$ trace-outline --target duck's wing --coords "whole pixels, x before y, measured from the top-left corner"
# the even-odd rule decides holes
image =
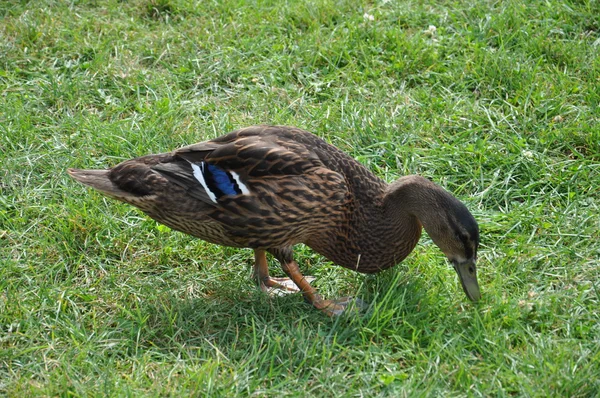
[[[275,134],[260,134],[260,130],[253,134],[240,134],[241,130],[213,140],[184,147],[173,152],[173,157],[170,161],[153,165],[152,169],[184,188],[192,196],[210,205],[219,206],[223,200],[241,197],[258,199],[266,194],[287,191],[303,196],[312,196],[302,194],[321,189],[333,189],[329,185],[333,182],[336,190],[343,194],[346,190],[344,178],[338,173],[326,168],[317,155],[304,145],[286,137],[279,137]],[[321,187],[323,181],[329,187]],[[312,181],[307,185],[307,179]]]

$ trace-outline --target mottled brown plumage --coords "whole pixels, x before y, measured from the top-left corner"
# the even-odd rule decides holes
[[[440,187],[419,176],[408,176],[388,185],[351,157],[311,133],[296,128],[277,126],[253,126],[230,133],[215,139],[185,147],[170,153],[146,156],[126,161],[108,170],[68,170],[75,179],[121,201],[134,205],[156,220],[174,229],[220,245],[254,248],[256,257],[255,272],[263,289],[271,287],[293,290],[287,281],[269,277],[266,267],[265,250],[271,253],[282,263],[283,269],[311,303],[328,314],[339,314],[347,304],[348,300],[335,301],[323,300],[300,273],[292,255],[292,245],[304,243],[336,264],[364,273],[374,273],[399,263],[412,251],[419,239],[422,225],[456,268],[467,295],[476,301],[479,297],[475,267],[479,235],[477,223],[463,204]]]

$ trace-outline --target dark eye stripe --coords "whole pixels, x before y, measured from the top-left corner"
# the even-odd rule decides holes
[[[470,237],[462,231],[458,225],[453,219],[449,219],[448,222],[452,229],[456,237],[459,238],[463,245],[466,259],[470,259],[474,256],[473,249],[470,243],[471,241]]]
[[[467,259],[469,259],[473,258],[473,250],[470,244],[470,242],[468,238],[461,236],[461,240],[464,246],[465,250],[465,255]]]

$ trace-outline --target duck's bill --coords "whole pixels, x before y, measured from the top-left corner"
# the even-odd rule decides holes
[[[480,289],[478,284],[477,277],[476,266],[475,262],[469,261],[461,263],[453,263],[454,268],[458,274],[461,284],[465,293],[470,300],[477,302],[481,297]]]

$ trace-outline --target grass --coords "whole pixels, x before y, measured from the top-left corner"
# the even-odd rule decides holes
[[[0,3],[0,393],[9,396],[535,396],[593,397],[600,393],[600,89],[600,4],[597,0],[535,2],[525,5],[517,1],[376,1],[160,0],[69,2],[48,1]],[[251,252],[214,246],[162,227],[132,208],[104,198],[72,181],[65,173],[67,167],[105,168],[131,157],[168,150],[257,123],[296,125],[313,132],[351,154],[388,182],[411,172],[427,176],[462,198],[480,222],[482,241],[479,264],[483,299],[477,306],[467,302],[454,274],[435,245],[426,237],[405,262],[377,276],[362,276],[330,264],[304,246],[295,255],[326,298],[354,293],[372,304],[368,312],[328,320],[295,295],[271,299],[258,292],[250,280]]]

